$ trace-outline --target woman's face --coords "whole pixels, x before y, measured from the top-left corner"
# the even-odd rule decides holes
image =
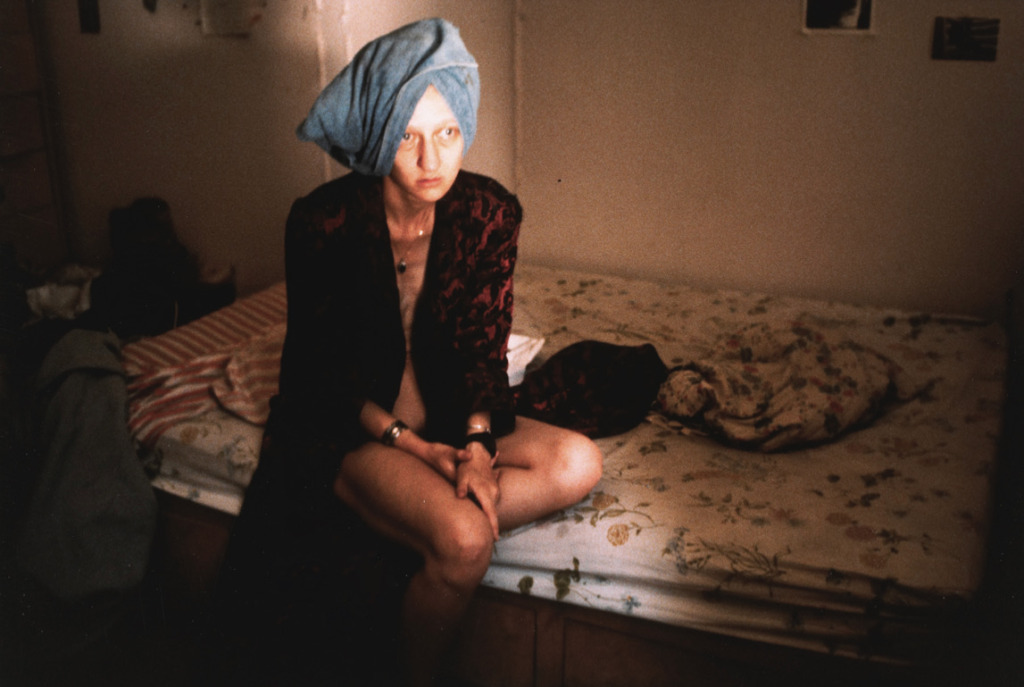
[[[410,200],[433,203],[441,199],[451,187],[462,165],[464,143],[458,121],[444,98],[432,84],[419,101],[411,117],[400,145],[389,178]]]

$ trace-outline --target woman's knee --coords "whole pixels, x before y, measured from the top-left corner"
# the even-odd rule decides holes
[[[558,478],[573,500],[579,500],[585,497],[601,478],[603,471],[603,454],[597,445],[589,438],[581,434],[572,432],[566,434],[560,443],[558,451]]]
[[[365,445],[356,448],[344,457],[335,476],[333,484],[333,492],[341,501],[351,506],[357,506],[357,491],[356,484],[358,480],[357,475],[361,469],[360,465],[372,462],[373,458],[369,446]]]
[[[465,509],[459,508],[457,513],[449,513],[450,517],[445,518],[442,526],[437,529],[431,547],[433,563],[436,567],[436,571],[447,585],[457,588],[475,588],[483,577],[489,565],[493,549],[494,541],[490,526],[482,511],[478,513]]]

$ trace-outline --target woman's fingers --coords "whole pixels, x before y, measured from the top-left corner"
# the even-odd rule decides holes
[[[499,526],[496,508],[496,501],[497,491],[488,489],[477,490],[471,488],[472,493],[476,498],[476,502],[489,520],[495,540],[499,539]]]
[[[460,457],[461,451],[445,444],[439,443],[431,444],[430,463],[438,473],[450,482],[455,483],[457,478],[457,467],[460,462]]]
[[[500,492],[495,475],[488,465],[482,466],[477,462],[465,462],[459,464],[456,485],[456,495],[460,498],[471,497],[484,513],[490,523],[495,539],[499,539],[499,526],[496,507],[497,503],[500,498]]]

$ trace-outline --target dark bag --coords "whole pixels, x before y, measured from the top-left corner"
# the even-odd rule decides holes
[[[592,438],[620,434],[634,427],[644,419],[668,371],[653,345],[625,346],[584,339],[557,352],[540,367],[527,373],[521,385],[514,389],[517,414],[578,431]]]

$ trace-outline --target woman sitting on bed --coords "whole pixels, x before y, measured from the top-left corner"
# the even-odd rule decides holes
[[[463,156],[474,138],[479,94],[477,66],[453,26],[439,19],[409,25],[369,43],[320,95],[299,131],[355,172],[320,187],[294,204],[286,228],[288,328],[282,361],[279,396],[274,399],[260,464],[236,528],[230,566],[257,566],[264,573],[314,538],[309,533],[327,528],[340,499],[376,531],[420,554],[422,565],[410,580],[401,607],[402,646],[409,683],[428,684],[444,647],[486,571],[498,534],[583,499],[601,476],[602,457],[595,444],[580,434],[514,415],[506,371],[506,348],[512,322],[512,285],[521,212],[517,199],[494,180],[461,170]]]

